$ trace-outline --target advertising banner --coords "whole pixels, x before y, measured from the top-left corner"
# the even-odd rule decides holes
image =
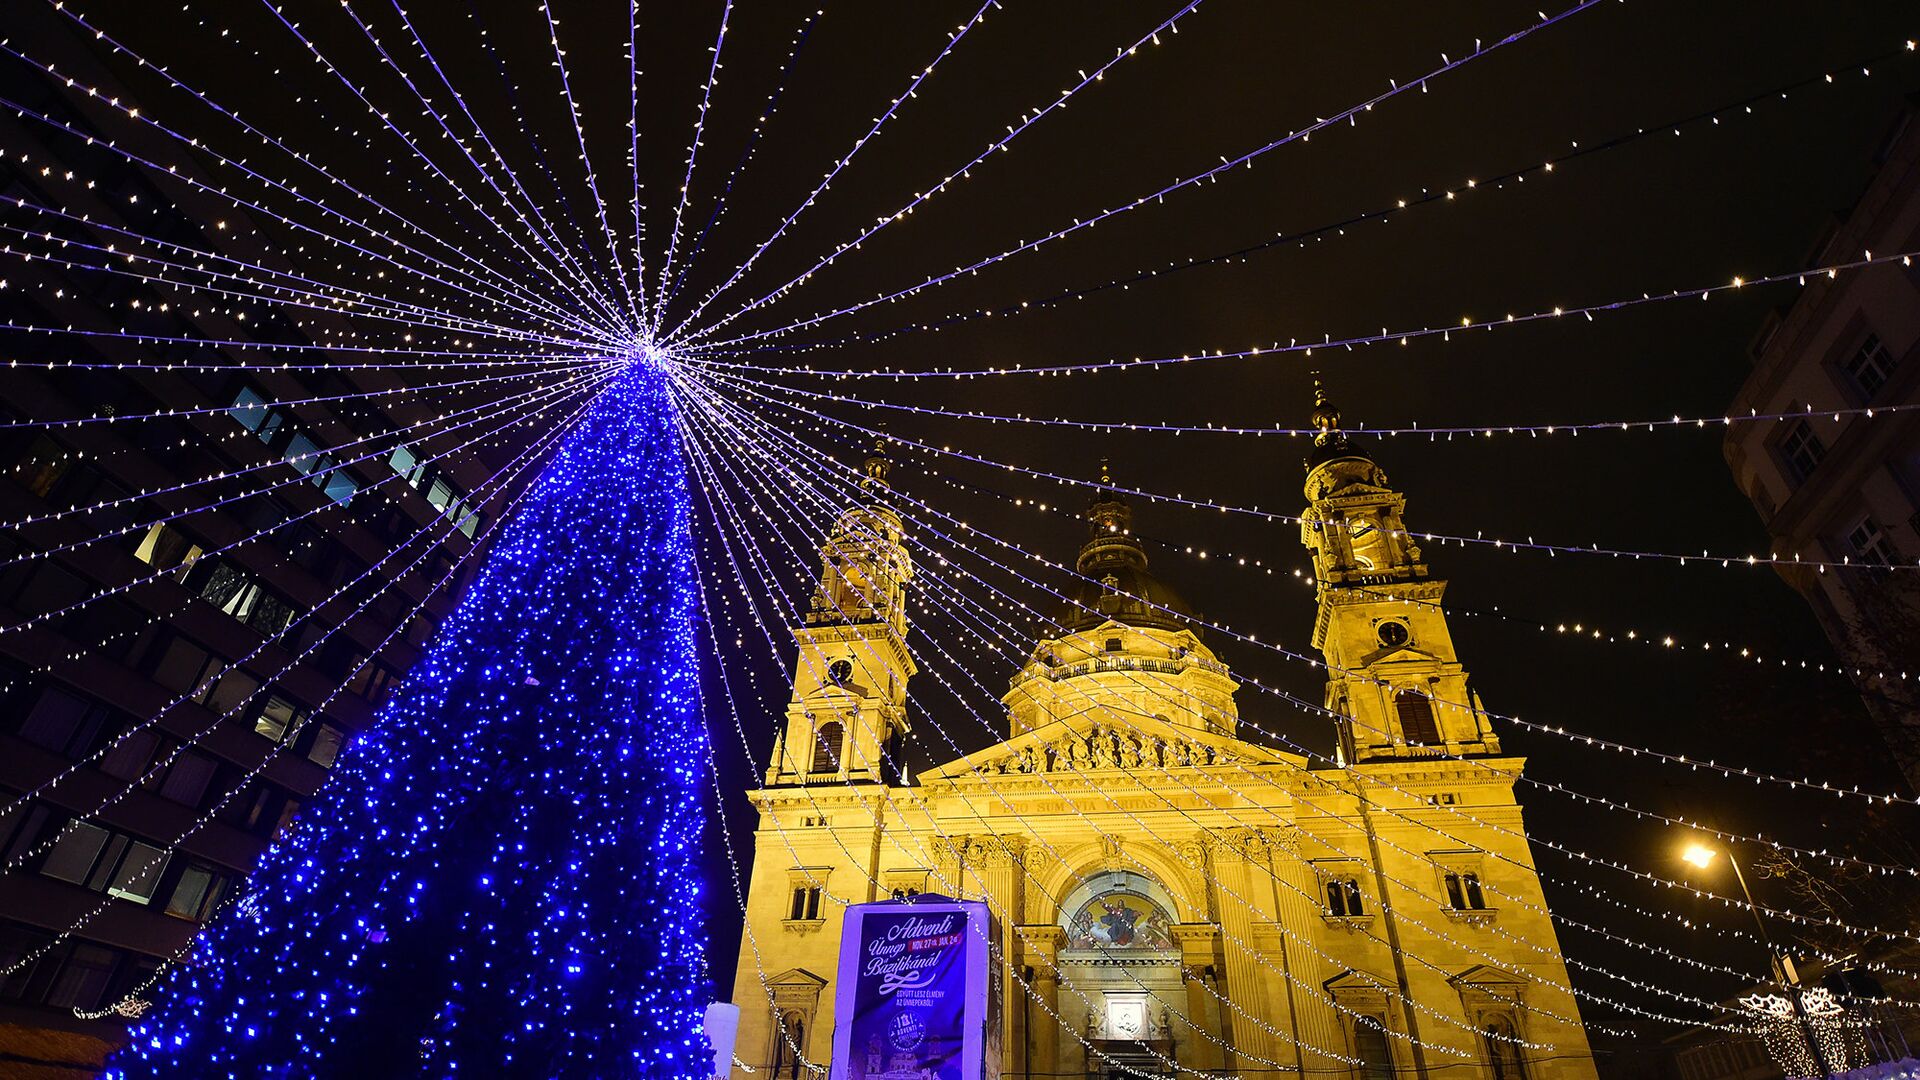
[[[847,911],[836,985],[836,1011],[830,1080],[997,1080],[999,1075],[998,1014],[990,1007],[989,944],[996,928],[985,904],[924,897],[851,906]]]

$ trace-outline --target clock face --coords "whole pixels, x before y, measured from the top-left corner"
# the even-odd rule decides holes
[[[847,659],[838,659],[831,662],[828,668],[828,679],[835,684],[844,684],[850,679],[853,672],[853,664]]]
[[[1405,623],[1397,621],[1386,621],[1379,624],[1377,628],[1377,636],[1382,644],[1391,648],[1397,648],[1406,644],[1410,639],[1410,633]]]

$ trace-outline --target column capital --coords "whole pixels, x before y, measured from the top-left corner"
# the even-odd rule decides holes
[[[1065,945],[1067,938],[1066,930],[1055,924],[1017,924],[1013,929],[1020,941],[1024,958],[1039,969],[1038,961],[1044,961],[1050,973],[1057,960],[1058,951]]]
[[[1169,927],[1170,936],[1180,945],[1183,965],[1190,967],[1210,965],[1216,963],[1221,929],[1216,923],[1199,922],[1175,924]]]

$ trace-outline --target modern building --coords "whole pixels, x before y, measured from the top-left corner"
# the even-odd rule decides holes
[[[465,556],[512,487],[484,482],[526,439],[504,428],[483,445],[439,416],[488,399],[412,391],[404,371],[326,371],[326,351],[276,355],[287,370],[252,370],[262,352],[195,345],[196,340],[302,344],[324,339],[332,316],[236,300],[97,269],[91,251],[163,253],[137,236],[291,270],[266,239],[273,230],[188,186],[196,158],[164,145],[180,172],[155,174],[108,147],[112,115],[25,63],[0,62],[0,220],[9,254],[0,278],[0,546],[0,988],[0,1072],[11,1077],[90,1077],[144,1004],[142,985],[159,964],[178,956],[214,911],[241,894],[246,874],[322,783],[342,746],[364,729],[456,597]],[[45,42],[60,70],[94,88],[115,85],[82,43]],[[115,147],[139,146],[138,132],[113,130]],[[84,333],[28,332],[24,327],[67,327]]]
[[[1305,542],[1314,558],[1320,612],[1313,635],[1330,668],[1324,705],[1341,738],[1337,762],[1280,749],[1238,713],[1236,680],[1181,597],[1150,571],[1124,496],[1107,486],[1092,501],[1072,595],[1008,683],[1005,741],[901,780],[893,767],[915,670],[906,601],[913,565],[881,457],[868,461],[868,495],[832,525],[811,610],[799,630],[791,701],[762,786],[750,794],[759,816],[734,1000],[743,1012],[735,1080],[801,1077],[830,1055],[842,912],[846,904],[930,893],[986,901],[997,919],[1003,1075],[1024,1077],[1173,1076],[1176,1068],[1234,1077],[1431,1075],[1584,1080],[1596,1072],[1514,795],[1523,760],[1506,754],[1455,653],[1437,580],[1403,524],[1404,499],[1322,399],[1306,482]],[[918,1077],[911,1045],[863,1049],[853,1077]]]
[[[1804,596],[1859,686],[1870,714],[1911,787],[1920,791],[1920,587],[1913,574],[1891,573],[1883,568],[1920,559],[1920,306],[1920,263],[1902,259],[1836,274],[1811,273],[1793,306],[1767,320],[1753,346],[1754,368],[1728,410],[1731,416],[1781,416],[1785,419],[1731,425],[1723,447],[1734,477],[1764,520],[1782,577]],[[1807,262],[1815,268],[1920,251],[1920,126],[1910,101],[1875,157],[1878,170],[1855,206],[1815,247]],[[1823,571],[1795,562],[1850,563],[1848,568]]]

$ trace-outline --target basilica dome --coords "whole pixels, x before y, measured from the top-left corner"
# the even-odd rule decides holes
[[[1196,613],[1178,593],[1149,572],[1146,552],[1130,532],[1131,511],[1122,494],[1103,486],[1088,508],[1089,538],[1081,548],[1075,566],[1079,578],[1071,583],[1056,622],[1066,632],[1082,632],[1110,620],[1134,627],[1200,633]],[[1111,482],[1103,467],[1102,484]]]

